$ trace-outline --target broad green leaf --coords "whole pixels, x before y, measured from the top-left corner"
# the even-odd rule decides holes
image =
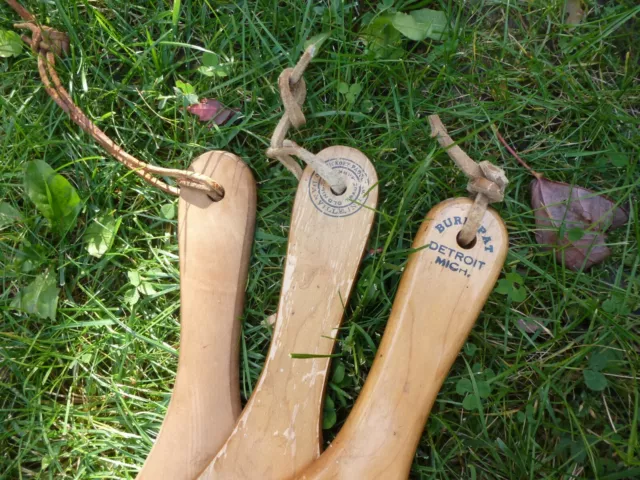
[[[518,273],[513,271],[508,273],[505,276],[507,280],[511,283],[515,285],[523,285],[524,283],[522,276]]]
[[[442,40],[444,36],[448,33],[450,26],[447,16],[444,12],[425,8],[413,11],[409,14],[413,17],[418,24],[429,25],[429,28],[427,33],[427,37],[436,40]]]
[[[175,218],[176,209],[175,204],[171,203],[167,203],[167,204],[162,205],[160,210],[163,217],[168,220],[171,220]]]
[[[606,387],[608,383],[607,378],[601,373],[597,371],[587,369],[583,371],[583,374],[586,386],[591,390],[596,391],[603,391]]]
[[[572,242],[576,242],[582,239],[585,235],[585,231],[579,227],[575,227],[570,229],[567,232],[567,238]]]
[[[147,295],[152,295],[156,293],[157,293],[155,289],[151,283],[147,282],[142,282],[138,288],[138,289],[142,294]]]
[[[85,247],[89,254],[97,258],[102,257],[109,249],[112,245],[121,222],[121,219],[116,220],[110,215],[105,215],[95,219],[87,229],[83,237]]]
[[[137,288],[131,288],[125,293],[124,297],[125,303],[126,303],[131,306],[135,305],[139,300],[140,299],[140,295]]]
[[[491,387],[489,383],[485,381],[476,381],[476,385],[479,397],[484,399],[489,397],[491,393]]]
[[[323,429],[328,429],[334,426],[337,420],[337,415],[335,410],[325,410],[323,413]]]
[[[48,318],[54,321],[57,308],[59,289],[56,284],[55,275],[50,272],[46,272],[37,276],[33,282],[20,292],[19,305],[20,309],[30,314],[34,314],[41,318]]]
[[[358,83],[354,83],[356,84],[352,84],[349,88],[349,93],[353,94],[355,97],[359,96],[362,91],[362,86]]]
[[[461,378],[456,384],[456,392],[460,395],[464,395],[468,393],[473,392],[473,385],[470,379],[466,378]]]
[[[215,71],[213,67],[205,66],[203,65],[198,68],[198,72],[205,75],[209,77],[213,77],[215,75]]]
[[[199,102],[199,97],[195,94],[187,94],[182,97],[183,99],[183,105],[186,107],[200,103]]]
[[[500,279],[496,288],[495,287],[495,292],[504,295],[509,295],[512,289],[512,283],[510,282],[506,279]]]
[[[511,293],[509,295],[513,302],[519,303],[524,301],[525,299],[526,301],[526,291],[523,287],[519,287],[513,286]]]
[[[177,80],[175,86],[174,91],[184,107],[199,103],[199,100],[197,94],[195,94],[195,88],[190,84]]]
[[[523,278],[516,272],[511,272],[506,274],[506,278],[498,280],[498,285],[495,289],[496,293],[507,295],[510,300],[514,302],[523,302],[526,298],[526,290],[523,286]]]
[[[20,212],[7,202],[0,202],[0,228],[5,226],[22,220]]]
[[[339,362],[336,366],[332,377],[332,382],[338,385],[340,385],[343,381],[345,377],[345,368],[343,363]]]
[[[615,360],[615,352],[611,350],[605,349],[594,352],[589,359],[589,367],[591,370],[600,372],[606,368],[610,361]]]
[[[377,58],[401,58],[405,53],[403,49],[398,47],[401,40],[401,35],[399,31],[392,27],[393,14],[385,14],[377,16],[362,29],[361,35],[367,46],[367,50]]]
[[[347,83],[343,82],[339,82],[338,85],[338,92],[342,94],[347,94],[349,91],[349,86]]]
[[[602,352],[597,352],[592,354],[590,358],[588,363],[591,370],[598,372],[602,370],[606,367],[608,360],[605,354],[604,356]]]
[[[480,375],[481,377],[485,379],[492,379],[496,376],[492,369],[488,368],[487,367]]]
[[[207,76],[211,77],[215,76],[224,77],[228,76],[228,66],[220,64],[220,58],[217,54],[209,52],[204,53],[202,60],[203,65],[198,68],[199,72]],[[193,94],[193,92],[185,92],[183,93]]]
[[[625,315],[631,313],[631,305],[626,302],[624,296],[614,294],[612,297],[606,300],[602,303],[602,307],[605,312],[613,314],[621,314]]]
[[[466,343],[465,344],[464,349],[465,353],[469,356],[473,356],[476,352],[478,348],[475,344],[468,342]]]
[[[64,234],[75,225],[81,206],[81,201],[74,187],[61,175],[55,172],[46,162],[38,160],[29,162],[25,166],[24,186],[28,196],[45,218],[50,221],[54,230],[60,234]]]
[[[219,65],[220,64],[219,57],[217,54],[211,52],[207,52],[203,54],[202,61],[203,65],[209,67],[215,67]]]
[[[304,44],[304,48],[305,50],[311,46],[311,45],[315,45],[316,51],[320,49],[322,45],[331,35],[331,31],[327,31],[329,32],[324,32],[313,36],[308,39]]]
[[[362,110],[367,113],[369,113],[373,111],[374,105],[372,101],[368,99],[365,99],[361,104]]]
[[[463,403],[463,408],[466,410],[472,410],[476,409],[479,410],[481,405],[481,403],[477,396],[474,394],[469,394],[464,398]]]
[[[131,270],[127,272],[127,274],[129,281],[132,285],[136,287],[140,286],[141,282],[141,277],[140,275],[137,271]]]
[[[193,94],[195,93],[195,89],[191,84],[183,82],[179,80],[177,80],[175,84],[178,89],[185,95]]]
[[[23,47],[23,42],[20,36],[16,32],[12,31],[8,31],[0,30],[0,57],[6,58],[19,55],[22,51]]]
[[[427,36],[428,27],[417,23],[415,19],[410,15],[402,12],[397,12],[393,17],[392,23],[393,27],[406,37],[412,40],[417,41],[424,40]]]
[[[335,410],[335,403],[331,397],[332,396],[327,395],[325,401],[324,410]]]
[[[409,14],[398,12],[393,16],[392,23],[393,27],[403,35],[412,40],[417,41],[421,41],[427,38],[435,40],[441,40],[448,27],[448,21],[444,12],[427,9],[415,10]]]
[[[629,158],[626,154],[614,151],[610,151],[608,155],[610,162],[616,167],[625,167],[629,165]]]

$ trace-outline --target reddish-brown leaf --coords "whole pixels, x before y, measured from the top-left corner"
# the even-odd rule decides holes
[[[536,234],[536,242],[556,249],[556,257],[560,262],[564,258],[565,265],[572,270],[586,269],[610,256],[610,251],[605,244],[606,239],[605,232],[610,228],[616,228],[625,224],[628,220],[628,214],[621,208],[617,207],[611,199],[578,186],[574,186],[564,183],[551,181],[540,176],[531,183],[532,196],[531,200],[535,213],[537,229]],[[571,240],[569,233],[572,229],[580,229],[585,233],[581,238]]]
[[[188,112],[197,116],[198,116],[200,121],[205,122],[213,121],[217,125],[221,126],[227,123],[237,112],[231,109],[226,108],[222,103],[215,99],[208,99],[206,98],[201,100],[201,102],[187,107]]]

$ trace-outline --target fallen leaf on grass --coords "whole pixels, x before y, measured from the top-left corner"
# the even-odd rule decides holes
[[[199,121],[206,122],[213,121],[216,125],[221,126],[229,122],[231,119],[237,112],[231,109],[226,108],[222,103],[215,99],[207,99],[205,98],[199,103],[191,105],[187,107],[188,112],[199,117]]]
[[[535,214],[537,229],[535,233],[538,244],[562,247],[556,251],[556,257],[561,260],[564,256],[564,263],[573,270],[586,269],[610,256],[610,249],[605,245],[606,237],[604,232],[610,228],[620,227],[628,221],[628,215],[610,199],[578,186],[573,186],[565,183],[551,181],[541,177],[534,179],[531,186],[532,196],[531,201]]]
[[[519,318],[517,321],[517,326],[525,332],[528,333],[533,334],[541,330],[547,334],[548,336],[553,337],[552,332],[540,321],[535,319]]]
[[[505,147],[535,178],[531,185],[531,203],[535,213],[536,225],[536,241],[540,244],[554,249],[557,260],[564,263],[569,268],[575,271],[588,268],[603,261],[611,254],[606,244],[606,231],[626,224],[629,218],[628,213],[609,198],[581,187],[548,180],[530,167],[506,141],[496,128],[495,132],[499,140]]]

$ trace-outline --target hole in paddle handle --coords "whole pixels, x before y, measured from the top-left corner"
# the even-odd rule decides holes
[[[225,195],[225,192],[223,191],[222,195],[214,195],[207,193],[207,197],[213,202],[218,202],[224,199]]]
[[[470,249],[474,247],[476,245],[477,241],[477,236],[475,236],[472,240],[472,241],[467,244],[463,244],[460,238],[460,233],[462,232],[459,232],[456,237],[456,239],[458,246],[464,249]]]
[[[343,187],[342,191],[339,191],[331,187],[330,190],[332,193],[334,195],[338,197],[339,197],[345,194],[347,190],[347,186]]]

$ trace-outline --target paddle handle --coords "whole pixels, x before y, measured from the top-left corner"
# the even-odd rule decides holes
[[[496,281],[504,262],[508,245],[507,233],[499,216],[491,209],[486,214],[475,245],[469,249],[460,248],[456,238],[472,202],[467,199],[450,199],[431,209],[416,237],[413,246],[417,251],[411,254],[400,284],[383,338],[370,373],[353,409],[341,431],[323,455],[296,478],[309,479],[403,479],[408,477],[415,452],[428,416],[444,381]]]
[[[256,201],[256,185],[250,170],[239,157],[223,151],[213,151],[201,155],[191,166],[191,170],[214,177],[225,187],[226,195],[220,202],[212,202],[205,192],[185,187],[181,188],[179,204],[178,227],[180,257],[181,307],[180,351],[176,379],[167,413],[155,443],[136,480],[191,480],[202,470],[228,437],[241,410],[239,386],[239,342],[242,310],[255,223]]]

